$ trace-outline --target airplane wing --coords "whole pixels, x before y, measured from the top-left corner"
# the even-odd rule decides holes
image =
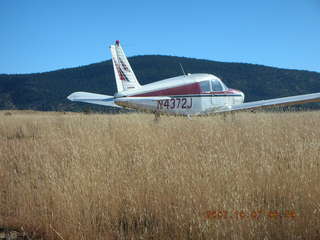
[[[122,107],[115,104],[114,102],[114,98],[113,96],[98,94],[86,92],[75,92],[71,94],[67,97],[67,98],[72,101],[79,102],[83,102],[88,103],[101,105],[113,107],[122,108]]]
[[[313,102],[320,102],[320,93],[312,93],[314,94],[309,94],[301,95],[286,97],[264,100],[249,102],[237,105],[229,106],[224,107],[213,112],[219,113],[220,112],[228,112],[246,110],[252,110],[256,109],[272,107],[277,106],[284,106],[297,104],[301,104]]]

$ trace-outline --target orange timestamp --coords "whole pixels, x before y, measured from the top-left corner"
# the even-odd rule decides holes
[[[206,212],[205,219],[209,219],[207,220],[214,219],[260,219],[264,217],[265,218],[276,219],[285,218],[292,219],[298,216],[295,210],[266,210],[268,211],[258,210],[251,211],[239,210],[230,211],[222,210],[211,210]]]

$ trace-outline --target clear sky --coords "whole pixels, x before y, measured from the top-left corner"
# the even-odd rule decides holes
[[[111,59],[107,46],[119,39],[128,56],[151,54],[172,55],[220,61],[253,63],[285,68],[309,70],[320,72],[320,0],[212,0],[187,0],[183,1],[167,0],[118,0],[82,0],[0,0],[0,73],[26,73],[41,72],[84,65]]]

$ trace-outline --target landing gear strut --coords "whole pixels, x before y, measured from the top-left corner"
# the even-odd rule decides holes
[[[154,122],[158,122],[160,119],[160,112],[156,111],[154,113],[155,115]]]
[[[227,121],[228,118],[230,118],[232,123],[233,122],[234,122],[236,118],[235,115],[237,113],[233,112],[227,112],[223,113],[223,120],[226,121]],[[231,117],[228,117],[229,116]]]

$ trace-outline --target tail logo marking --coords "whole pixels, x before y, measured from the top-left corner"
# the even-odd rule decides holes
[[[130,72],[130,71],[126,65],[125,65],[121,59],[119,59],[121,64],[124,69],[125,70],[129,72]]]
[[[128,78],[127,78],[125,74],[121,69],[119,65],[120,64],[116,64],[117,71],[120,78],[120,80],[130,82]]]

